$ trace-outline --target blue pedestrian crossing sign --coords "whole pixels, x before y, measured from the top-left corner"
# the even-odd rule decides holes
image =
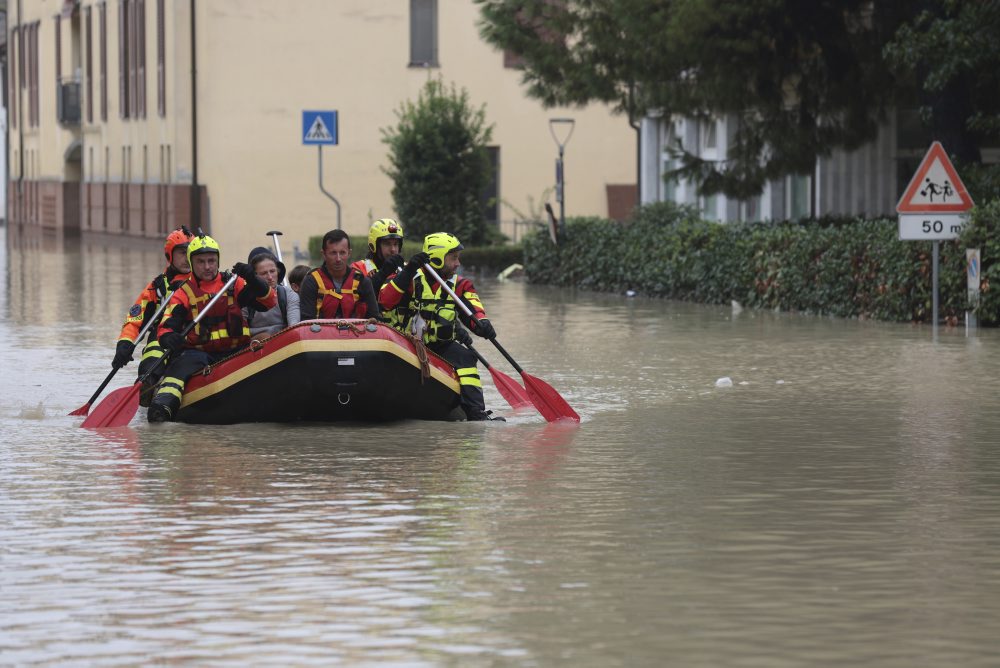
[[[338,113],[335,109],[328,111],[302,111],[302,141],[304,145],[338,145]]]

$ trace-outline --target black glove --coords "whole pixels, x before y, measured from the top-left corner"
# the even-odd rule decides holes
[[[238,262],[233,265],[233,272],[246,281],[250,282],[252,278],[256,277],[252,267],[246,263]]]
[[[395,254],[385,259],[382,271],[386,276],[395,272],[397,272],[404,266],[405,262],[404,258],[400,254]]]
[[[165,350],[172,353],[178,352],[184,348],[184,337],[179,333],[170,331],[161,335],[158,340],[161,347]]]
[[[131,361],[135,346],[133,342],[126,340],[120,340],[116,346],[116,352],[112,364],[113,368],[121,368]]]
[[[478,336],[489,339],[493,339],[496,337],[496,333],[490,321],[486,318],[480,318],[478,319],[472,318],[473,332]]]
[[[468,346],[472,346],[472,340],[471,336],[467,330],[458,326],[455,333],[455,338],[457,342],[463,345]]]
[[[418,269],[421,268],[430,261],[429,255],[425,252],[419,252],[411,257],[405,268],[414,272]]]

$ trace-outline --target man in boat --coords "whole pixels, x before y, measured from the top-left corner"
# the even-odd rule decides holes
[[[132,360],[139,333],[150,321],[156,313],[165,297],[190,277],[190,266],[187,256],[188,243],[194,235],[184,226],[168,234],[165,241],[164,252],[168,264],[164,272],[152,279],[138,296],[127,315],[117,343],[112,365],[117,370]],[[164,354],[157,338],[157,322],[150,325],[146,344],[142,351],[138,372],[139,378],[147,373]],[[163,372],[153,374],[145,380],[140,392],[140,405],[148,406],[155,386]]]
[[[232,269],[239,277],[228,291],[225,299],[220,298],[184,338],[181,333],[199,314],[200,308],[222,289],[230,277],[228,272],[219,273],[220,247],[214,239],[203,234],[192,238],[187,251],[192,274],[171,297],[160,325],[158,335],[160,343],[172,356],[161,383],[149,407],[147,417],[150,422],[161,422],[174,419],[180,406],[185,383],[195,372],[240,350],[250,342],[250,329],[241,308],[267,312],[277,304],[275,293],[265,281],[254,273],[250,265],[238,261]]]
[[[323,264],[304,278],[299,291],[301,321],[316,319],[378,318],[380,314],[377,300],[370,279],[348,263],[351,251],[350,240],[344,230],[331,230],[324,235],[322,243]]]
[[[372,281],[373,292],[377,295],[385,281],[403,267],[404,260],[401,254],[402,250],[404,235],[402,226],[394,219],[384,218],[375,221],[370,227],[368,238],[368,252],[366,258],[355,262],[350,265]]]
[[[494,339],[496,335],[471,280],[457,275],[460,264],[460,254],[464,247],[454,235],[439,232],[426,235],[422,252],[414,255],[401,271],[385,283],[380,292],[380,305],[386,310],[398,309],[405,314],[410,333],[421,337],[427,348],[446,360],[455,368],[460,384],[460,402],[468,420],[473,421],[503,419],[491,415],[486,409],[475,353],[459,343],[463,336],[468,337],[459,323],[463,324],[480,337]],[[473,313],[472,318],[466,315],[437,281],[422,270],[423,264],[429,264]]]

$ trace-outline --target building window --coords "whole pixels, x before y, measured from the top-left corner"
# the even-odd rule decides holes
[[[107,121],[108,115],[108,96],[107,73],[107,33],[106,4],[103,2],[98,5],[99,13],[100,53],[100,79],[99,83],[100,87],[101,105],[101,121]]]
[[[56,15],[54,18],[54,34],[55,56],[55,76],[57,84],[61,83],[61,31],[61,15]]]
[[[40,22],[37,21],[30,26],[30,59],[29,82],[30,118],[30,125],[38,127],[40,118],[39,77],[39,35]]]
[[[134,115],[140,118],[146,118],[146,59],[145,0],[133,0],[133,16],[134,36],[132,41],[133,59],[135,66],[135,102]]]
[[[157,97],[158,113],[160,117],[166,117],[166,82],[165,59],[165,0],[157,0]]]
[[[489,146],[487,149],[488,157],[491,167],[491,171],[490,180],[482,194],[481,199],[484,218],[487,223],[494,225],[499,225],[500,200],[499,195],[500,153],[500,147],[496,146]]]
[[[792,175],[787,177],[789,194],[788,218],[791,220],[797,220],[809,217],[810,213],[810,177],[806,175]]]
[[[85,69],[86,87],[85,91],[86,101],[86,118],[88,123],[93,123],[93,88],[92,84],[93,74],[92,41],[93,41],[92,18],[91,7],[87,6],[84,10],[85,36],[86,41],[85,64]]]
[[[11,30],[10,60],[8,71],[8,75],[10,87],[9,102],[10,111],[9,112],[11,125],[12,129],[17,127],[17,121],[19,102],[18,90],[19,91],[18,69],[21,59],[18,52],[19,38],[19,31],[16,27]]]
[[[421,67],[438,67],[437,50],[437,0],[410,0],[410,66]]]
[[[129,24],[129,0],[120,0],[118,10],[118,21],[119,25],[118,36],[119,74],[119,116],[124,119],[129,117],[130,106],[130,96],[132,92],[129,87],[130,77],[134,72],[130,58],[131,53],[129,46],[130,35]]]

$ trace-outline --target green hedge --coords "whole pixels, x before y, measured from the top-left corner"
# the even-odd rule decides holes
[[[700,220],[694,210],[669,203],[659,203],[639,208],[631,222],[622,224],[600,218],[578,218],[568,221],[567,239],[557,248],[543,232],[528,236],[524,243],[526,271],[530,281],[614,292],[634,290],[642,294],[705,303],[728,304],[734,299],[745,306],[837,316],[921,323],[931,319],[931,242],[899,241],[897,219],[829,219],[801,222],[720,224]],[[1000,256],[1000,202],[978,207],[959,241],[941,243],[940,288],[940,317],[955,322],[967,308],[965,254],[966,247],[980,247],[982,254],[984,294],[978,312],[981,324],[996,325],[1000,320],[1000,298],[988,286],[1000,270],[994,260]]]
[[[487,272],[498,272],[515,263],[524,263],[524,252],[521,245],[495,245],[493,246],[469,247],[462,251],[461,260],[463,265],[467,270],[480,273]],[[365,257],[367,253],[367,236],[351,236],[352,262]],[[322,235],[309,237],[309,250],[311,257],[311,261],[316,267],[321,261],[321,247]],[[408,259],[412,254],[417,252],[418,247],[405,241],[403,255]]]

